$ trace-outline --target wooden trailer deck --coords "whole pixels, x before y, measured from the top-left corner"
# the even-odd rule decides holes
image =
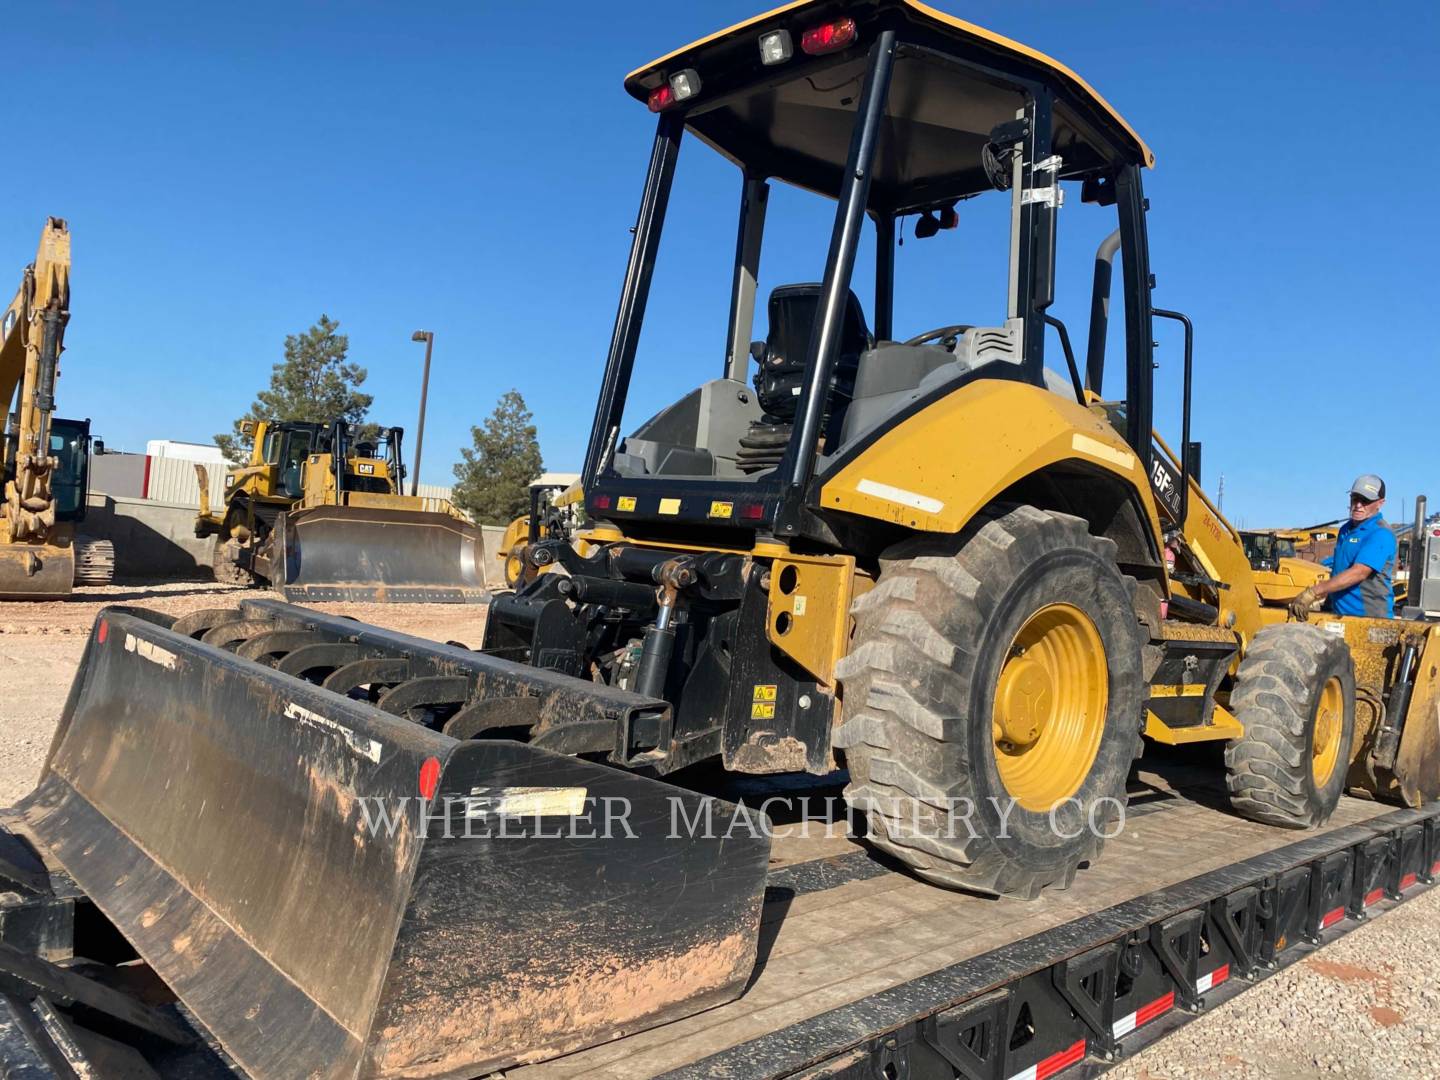
[[[982,898],[934,887],[880,861],[858,842],[827,833],[823,822],[808,822],[811,835],[803,838],[800,825],[781,826],[776,835],[756,973],[742,998],[707,1012],[547,1062],[506,1071],[506,1080],[639,1080],[656,1076],[717,1077],[769,1076],[777,1062],[761,1062],[775,1052],[778,1033],[892,991],[927,976],[1000,949],[1021,950],[1026,939],[1231,864],[1329,834],[1394,811],[1394,807],[1345,796],[1326,829],[1305,833],[1278,829],[1238,818],[1225,806],[1223,782],[1217,771],[1173,763],[1142,769],[1132,783],[1125,831],[1108,842],[1099,864],[1081,871],[1068,891],[1047,893],[1034,902]],[[793,1040],[796,1061],[811,1053],[812,1030]],[[855,1028],[856,1042],[872,1033]],[[843,1036],[843,1026],[821,1038]],[[1053,962],[1037,954],[1036,966]]]

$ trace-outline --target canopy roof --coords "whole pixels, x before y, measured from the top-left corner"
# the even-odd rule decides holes
[[[750,171],[830,194],[838,191],[869,47],[883,30],[894,29],[903,50],[897,56],[870,194],[870,209],[890,213],[913,210],[988,189],[979,154],[995,125],[1014,118],[1025,101],[1024,84],[1044,84],[1054,97],[1052,150],[1064,158],[1063,177],[1075,178],[1126,163],[1153,165],[1154,156],[1138,135],[1102,97],[1073,71],[1035,50],[912,0],[797,0],[663,56],[626,76],[625,89],[642,102],[674,72],[693,67],[700,76],[700,93],[686,105],[686,128]],[[799,48],[804,29],[845,17],[855,19],[858,40],[845,51],[811,58]],[[788,61],[768,68],[760,63],[760,35],[782,27],[790,32],[795,54]]]

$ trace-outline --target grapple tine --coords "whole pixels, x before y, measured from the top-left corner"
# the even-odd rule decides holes
[[[19,808],[34,834],[254,1080],[469,1077],[578,1048],[708,1007],[739,994],[752,969],[770,841],[744,810],[660,782],[514,741],[459,741],[123,611],[106,609],[97,620],[39,786]],[[571,697],[569,714],[597,722],[655,705],[637,695],[350,623],[353,637],[377,650],[421,654],[432,667],[467,670],[485,695],[548,691]],[[315,615],[317,629],[333,629],[337,620]]]

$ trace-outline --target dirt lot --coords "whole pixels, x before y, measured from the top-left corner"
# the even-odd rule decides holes
[[[243,597],[263,594],[228,586],[197,582],[81,588],[67,601],[0,602],[0,800],[0,806],[10,805],[33,787],[98,609],[114,604],[143,607],[178,616],[205,608],[229,606]],[[420,636],[479,647],[485,612],[482,606],[339,603],[311,605],[316,608]]]

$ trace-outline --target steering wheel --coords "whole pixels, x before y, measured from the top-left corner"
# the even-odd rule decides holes
[[[913,346],[925,344],[932,341],[938,341],[947,348],[953,348],[955,344],[963,333],[973,328],[971,324],[955,324],[934,329],[920,334],[902,342],[906,346]]]

